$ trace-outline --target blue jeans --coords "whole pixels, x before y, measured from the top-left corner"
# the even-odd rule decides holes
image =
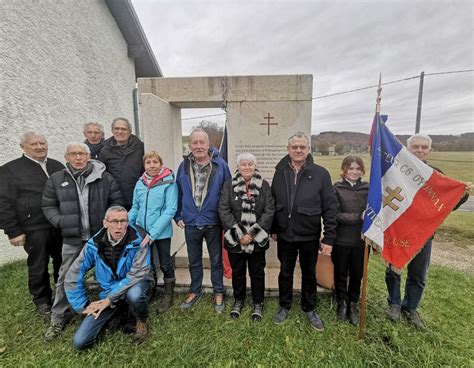
[[[432,244],[432,240],[430,239],[408,265],[407,268],[408,272],[405,287],[405,293],[403,303],[401,300],[400,288],[401,280],[401,276],[388,267],[386,270],[386,275],[385,279],[388,292],[388,301],[389,305],[395,305],[400,306],[405,310],[412,312],[416,310],[420,302],[426,283],[426,276],[430,261],[431,250]]]
[[[210,225],[201,227],[197,227],[192,225],[187,225],[185,228],[185,237],[187,245],[189,268],[191,279],[190,291],[197,294],[201,293],[202,289],[203,274],[202,253],[202,244],[205,238],[210,259],[211,273],[211,281],[214,293],[224,293],[223,276],[222,249],[222,230],[220,226],[214,225]]]
[[[110,322],[113,318],[119,314],[120,308],[108,308],[102,311],[102,312],[96,320],[91,314],[85,317],[73,338],[73,347],[78,350],[82,350],[91,346],[96,342],[99,335],[108,322]],[[126,293],[125,300],[136,319],[140,321],[145,321],[148,317],[148,309],[150,289],[151,284],[147,281],[145,281],[132,286]]]

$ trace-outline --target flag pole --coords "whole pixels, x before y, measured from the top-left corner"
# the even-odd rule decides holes
[[[365,236],[364,253],[363,276],[362,284],[361,307],[361,312],[359,326],[359,338],[363,339],[365,335],[366,313],[366,307],[367,285],[368,263],[369,239]],[[381,72],[379,78],[379,82],[377,91],[376,106],[375,113],[377,117],[380,113],[381,91],[382,91],[381,82]]]

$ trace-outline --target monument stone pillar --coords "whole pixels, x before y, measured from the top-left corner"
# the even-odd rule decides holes
[[[300,130],[310,137],[312,109],[312,75],[279,75],[275,76],[234,76],[171,78],[150,78],[137,80],[140,93],[140,115],[146,150],[154,149],[163,154],[164,160],[167,165],[175,164],[172,169],[176,170],[182,158],[182,146],[180,108],[217,108],[225,106],[227,111],[228,155],[229,166],[232,172],[236,169],[235,160],[238,154],[244,152],[253,153],[257,158],[257,166],[264,177],[271,183],[275,167],[279,160],[287,154],[287,141],[289,136]],[[276,244],[273,243],[267,253],[267,267],[275,267],[279,265],[276,255]],[[172,249],[176,249],[181,245],[184,238],[181,230],[175,228]]]

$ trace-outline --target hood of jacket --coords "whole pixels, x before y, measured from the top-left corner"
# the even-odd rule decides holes
[[[93,168],[92,172],[85,178],[85,184],[87,184],[93,182],[98,179],[101,179],[103,174],[106,170],[106,168],[105,164],[100,161],[91,159],[89,162],[92,164]],[[65,170],[73,179],[74,177],[70,170],[66,167]]]

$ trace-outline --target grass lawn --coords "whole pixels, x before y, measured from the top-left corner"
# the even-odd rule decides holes
[[[267,299],[265,319],[259,324],[251,323],[248,305],[240,320],[234,321],[228,317],[229,304],[224,314],[218,315],[212,311],[210,295],[204,298],[189,312],[179,311],[177,298],[171,311],[160,317],[153,313],[151,319],[151,337],[138,348],[130,344],[130,337],[120,332],[107,332],[105,340],[86,352],[74,352],[71,346],[71,338],[78,324],[77,320],[65,330],[63,337],[52,343],[45,343],[42,337],[49,322],[35,314],[26,288],[26,266],[19,262],[0,267],[0,301],[2,308],[2,319],[0,333],[0,366],[7,367],[21,366],[25,367],[134,366],[141,367],[196,366],[243,367],[251,366],[362,367],[472,367],[474,360],[473,342],[474,278],[449,269],[433,266],[429,271],[427,288],[420,309],[428,328],[428,332],[420,332],[403,322],[396,324],[385,319],[383,313],[386,295],[384,280],[384,266],[378,256],[373,256],[369,268],[367,334],[363,342],[357,338],[358,328],[335,321],[335,306],[329,294],[321,295],[317,309],[326,325],[326,330],[322,333],[311,330],[296,301],[288,321],[281,325],[275,325],[271,319],[277,307],[276,298]]]

